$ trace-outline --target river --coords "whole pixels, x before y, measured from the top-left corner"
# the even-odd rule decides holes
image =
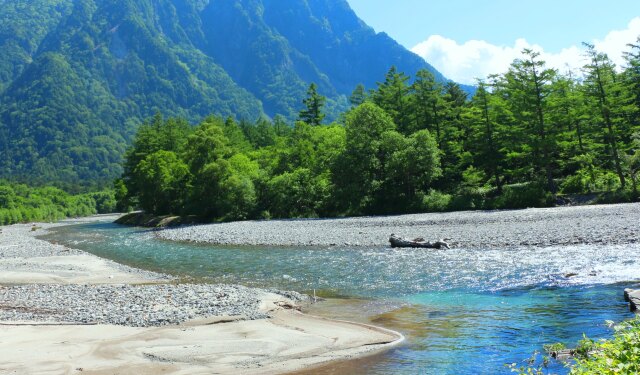
[[[369,322],[402,332],[408,339],[396,348],[372,358],[328,367],[325,371],[334,374],[507,374],[512,372],[504,365],[514,363],[520,365],[544,344],[558,342],[574,345],[585,334],[592,338],[610,337],[612,333],[605,320],[619,321],[633,317],[622,297],[622,289],[635,284],[639,264],[630,254],[638,254],[639,244],[590,246],[584,245],[549,247],[514,247],[483,249],[458,248],[440,251],[426,251],[422,249],[391,249],[384,247],[241,247],[197,245],[158,240],[152,230],[124,227],[108,223],[92,223],[57,228],[47,235],[47,239],[134,267],[171,274],[190,282],[233,283],[259,287],[273,287],[338,298],[309,308],[310,312],[345,319]],[[564,364],[551,361],[549,372],[565,375],[568,371]],[[577,276],[566,278],[565,274],[576,272]]]

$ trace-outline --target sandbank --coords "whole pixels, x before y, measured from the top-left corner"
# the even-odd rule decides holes
[[[244,316],[210,316],[189,320],[177,325],[141,327],[105,324],[78,324],[34,319],[22,321],[0,320],[0,373],[19,374],[280,374],[379,352],[404,340],[400,333],[364,324],[333,320],[302,314],[297,309],[296,302],[281,295],[255,289],[256,296],[261,300],[258,309],[270,318],[249,320]],[[37,239],[35,235],[52,225],[41,225],[44,229],[32,231],[32,225],[16,225],[2,228],[0,236],[0,293],[11,285],[22,284],[34,285],[37,290],[37,284],[115,284],[157,283],[171,281],[168,277],[119,265],[92,255]],[[25,309],[5,303],[0,309]]]

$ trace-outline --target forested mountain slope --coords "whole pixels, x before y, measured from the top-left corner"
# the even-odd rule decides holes
[[[392,65],[411,76],[420,69],[427,69],[443,79],[431,66],[384,34],[377,34],[359,19],[343,0],[34,0],[30,1],[0,1],[0,144],[0,176],[45,181],[106,181],[121,173],[121,157],[137,127],[145,119],[159,111],[166,115],[183,117],[195,123],[208,114],[254,120],[265,114],[269,116],[280,114],[294,120],[310,82],[316,82],[322,95],[327,96],[328,119],[334,118],[349,105],[347,97],[358,83],[372,89]]]

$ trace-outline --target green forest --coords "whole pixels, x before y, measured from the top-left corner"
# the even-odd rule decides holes
[[[88,216],[100,213],[110,213],[115,211],[116,203],[114,192],[109,190],[105,191],[72,195],[59,188],[49,186],[36,188],[21,184],[0,181],[0,225],[8,225],[18,223],[35,221],[40,222],[54,222],[69,217],[77,217]]]
[[[476,93],[470,99],[456,82],[440,83],[429,70],[420,70],[413,79],[392,67],[373,91],[359,84],[350,96],[351,108],[330,125],[323,122],[325,99],[311,83],[296,125],[288,126],[283,118],[262,119],[254,123],[211,116],[192,128],[185,119],[156,116],[141,126],[126,156],[123,177],[114,183],[120,209],[138,207],[155,214],[195,215],[206,220],[234,220],[255,218],[321,217],[346,215],[385,214],[471,209],[515,208],[549,206],[575,195],[595,195],[600,203],[637,200],[640,159],[640,46],[630,44],[624,69],[617,69],[608,57],[586,44],[585,65],[579,74],[563,73],[548,68],[535,51],[524,50],[521,59],[514,60],[508,72],[478,81]]]
[[[345,0],[314,0],[312,10],[306,1],[267,1],[257,0],[219,1],[183,0],[32,0],[28,1],[0,1],[0,102],[0,177],[36,184],[78,181],[84,185],[107,184],[122,174],[122,157],[141,122],[158,112],[197,123],[211,113],[254,121],[264,115],[272,117],[280,113],[291,122],[295,120],[309,82],[315,82],[327,100],[323,112],[332,120],[349,108],[348,94],[359,81],[370,87],[392,64],[412,73],[422,68],[430,69],[441,82],[445,78],[426,62],[385,35],[379,35],[358,19]]]

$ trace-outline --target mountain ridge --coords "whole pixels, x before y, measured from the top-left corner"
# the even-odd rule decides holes
[[[392,65],[410,75],[421,69],[430,69],[441,81],[446,79],[421,58],[404,48],[384,33],[377,33],[358,18],[345,0],[35,0],[29,3],[1,2],[0,46],[9,52],[0,57],[0,152],[1,177],[53,180],[109,180],[119,175],[121,157],[139,124],[158,111],[168,116],[182,116],[195,123],[209,114],[254,120],[264,115],[271,116],[278,114],[295,120],[309,83],[316,82],[322,95],[327,96],[327,113],[330,120],[349,107],[348,94],[360,83],[372,89]]]

